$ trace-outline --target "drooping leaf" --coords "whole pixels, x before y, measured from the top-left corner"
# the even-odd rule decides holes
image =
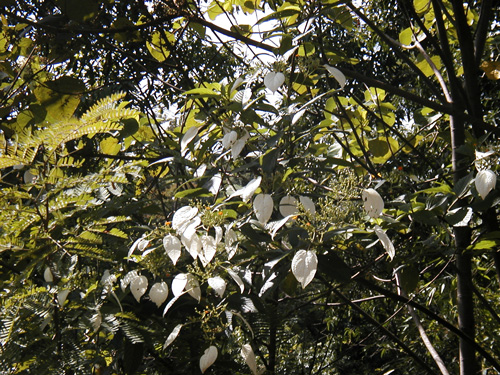
[[[386,233],[380,226],[376,225],[375,224],[374,229],[374,230],[377,236],[382,244],[384,248],[387,252],[392,261],[393,257],[394,259],[395,253],[395,249],[393,244],[389,237],[388,237]]]
[[[173,280],[171,285],[171,289],[174,296],[177,297],[181,295],[187,283],[187,275],[183,273],[176,275]]]
[[[299,250],[295,255],[292,261],[292,272],[296,278],[301,284],[302,288],[304,288],[313,280],[316,273],[318,262],[317,257],[314,251],[306,250]]]
[[[475,180],[475,186],[477,191],[483,200],[484,200],[491,190],[495,189],[496,183],[496,174],[491,170],[482,170],[477,173]]]
[[[272,197],[268,194],[258,194],[254,199],[253,205],[253,209],[258,221],[263,224],[266,224],[269,220],[272,214],[273,210],[273,202]]]
[[[144,276],[136,276],[130,283],[130,289],[134,297],[137,301],[138,302],[140,302],[140,298],[144,295],[147,289],[148,285],[148,281],[146,277]]]
[[[200,368],[202,373],[203,373],[214,363],[217,358],[218,354],[217,348],[214,346],[210,346],[210,347],[206,349],[200,359]]]
[[[163,238],[163,246],[166,254],[169,256],[173,263],[175,265],[181,254],[181,241],[175,236],[171,234],[167,235]]]
[[[337,81],[342,89],[345,87],[346,82],[346,78],[344,74],[339,70],[338,69],[326,64],[324,66],[327,70]]]
[[[200,259],[205,267],[211,262],[216,253],[216,249],[217,245],[214,237],[213,237],[209,235],[204,235],[200,238],[202,245],[202,252],[200,255]]]
[[[226,283],[224,279],[223,280],[220,276],[216,276],[208,279],[207,281],[210,287],[222,298],[224,294],[226,287]]]
[[[364,189],[362,193],[362,198],[364,203],[364,207],[365,211],[370,217],[375,218],[379,217],[384,207],[384,202],[379,193],[375,189],[369,188],[371,189]]]
[[[150,288],[149,296],[152,302],[153,302],[159,307],[164,302],[165,302],[168,296],[168,285],[164,282],[160,282],[152,285],[151,290]]]
[[[188,294],[199,302],[200,302],[201,298],[201,291],[199,283],[195,276],[191,274],[187,274],[187,283],[185,287],[185,288]]]
[[[256,358],[252,348],[250,344],[244,344],[241,349],[241,354],[245,362],[250,368],[252,372],[252,374],[257,375],[258,373]]]
[[[172,331],[167,338],[167,339],[164,344],[163,349],[165,349],[173,343],[178,336],[183,326],[183,324],[178,324]]]

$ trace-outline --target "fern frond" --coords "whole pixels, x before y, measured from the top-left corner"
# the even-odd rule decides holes
[[[122,92],[123,93],[116,93],[100,100],[87,111],[81,118],[82,122],[91,123],[106,120],[117,120],[138,115],[139,111],[124,108],[127,103],[118,103],[124,98],[126,94]]]

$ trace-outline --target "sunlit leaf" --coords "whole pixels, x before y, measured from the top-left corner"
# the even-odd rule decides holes
[[[224,294],[226,287],[226,283],[224,279],[223,280],[220,276],[216,276],[208,279],[207,281],[210,287],[222,298]]]
[[[200,238],[202,245],[202,252],[200,255],[200,261],[201,259],[203,265],[206,267],[208,263],[212,260],[216,253],[216,243],[215,238],[209,235],[204,235]]]
[[[491,190],[495,189],[496,183],[496,174],[491,170],[482,170],[477,173],[475,180],[475,186],[477,191],[483,200],[484,200]]]
[[[250,368],[252,372],[252,374],[257,375],[258,373],[256,358],[252,348],[250,344],[244,344],[241,349],[241,354],[245,362]]]
[[[181,254],[181,241],[175,236],[171,234],[167,234],[163,239],[163,246],[165,250],[165,253],[169,256],[173,263],[175,265]]]
[[[317,257],[314,251],[306,250],[299,250],[295,255],[292,261],[292,272],[297,280],[301,285],[303,289],[313,280],[316,273],[318,262]]]
[[[57,295],[57,299],[59,306],[63,306],[70,292],[71,291],[66,289],[64,290],[59,291]]]
[[[214,363],[217,358],[218,354],[217,348],[214,346],[210,346],[210,347],[206,349],[200,359],[200,368],[202,373],[203,373]]]
[[[375,218],[379,217],[382,212],[384,208],[384,202],[379,193],[375,189],[369,188],[371,189],[364,189],[362,193],[362,199],[364,203],[364,207],[365,211],[370,217]]]
[[[242,280],[236,272],[230,269],[227,269],[228,273],[233,279],[239,287],[240,288],[240,292],[243,293],[244,289],[244,284]]]
[[[146,277],[144,276],[138,276],[133,279],[130,283],[130,289],[134,297],[137,301],[138,302],[140,302],[140,298],[143,296],[146,291],[148,286],[148,281]]]
[[[258,221],[263,224],[266,224],[269,220],[272,214],[273,210],[273,202],[272,197],[268,194],[259,194],[254,198],[253,205],[253,210],[256,216]]]
[[[172,228],[177,231],[182,233],[184,228],[185,230],[185,225],[190,223],[191,219],[192,219],[196,216],[198,212],[198,208],[189,206],[183,206],[176,211],[172,219]]]
[[[187,274],[187,284],[185,288],[188,294],[199,302],[200,302],[201,298],[201,291],[199,283],[195,276],[191,274]]]
[[[233,229],[229,229],[226,231],[225,238],[225,245],[226,251],[228,254],[228,259],[232,258],[236,252],[238,248],[238,244],[237,241],[238,241],[236,233]]]
[[[225,150],[226,149],[230,149],[231,147],[236,141],[238,137],[238,135],[236,131],[232,131],[230,132],[225,134],[222,140],[222,144]]]
[[[270,72],[265,76],[264,80],[264,84],[266,88],[270,90],[274,93],[284,82],[285,81],[285,77],[283,73],[279,72]]]
[[[240,196],[244,202],[248,202],[248,200],[252,197],[254,193],[260,185],[262,178],[263,177],[259,176],[258,177],[252,180],[244,187],[234,192],[229,198],[235,197],[236,196]]]
[[[375,224],[374,229],[374,230],[376,234],[390,258],[391,260],[394,258],[395,254],[395,249],[393,244],[389,237],[388,237],[386,233],[380,226],[376,225]]]
[[[180,143],[181,149],[181,154],[184,154],[187,148],[187,147],[196,136],[198,134],[199,128],[195,126],[191,126],[186,132],[182,138]]]
[[[154,302],[158,307],[165,302],[168,296],[168,287],[166,283],[164,282],[160,282],[152,285],[151,290],[150,288],[149,296],[152,302]]]
[[[342,90],[345,86],[346,82],[346,78],[344,74],[339,70],[338,69],[326,64],[324,66],[330,74],[331,75],[336,79]]]
[[[178,336],[183,326],[183,324],[178,324],[172,331],[167,338],[167,339],[164,344],[163,349],[165,349],[173,343]]]
[[[171,285],[171,289],[174,296],[177,297],[181,295],[187,283],[187,275],[183,273],[176,275],[173,280]]]

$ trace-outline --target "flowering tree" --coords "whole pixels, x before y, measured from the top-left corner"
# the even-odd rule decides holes
[[[6,2],[2,25],[4,84],[0,163],[2,170],[0,262],[2,286],[1,361],[7,373],[301,373],[425,372],[446,374],[500,371],[498,317],[499,262],[496,175],[498,155],[496,29],[498,15],[492,1],[470,4],[456,1],[368,2],[362,7],[349,2],[213,1],[209,3],[153,1],[150,7],[93,0],[85,8],[70,0],[32,8],[30,2]],[[237,23],[240,14],[255,14],[255,26]],[[258,39],[253,29],[260,25],[271,25]],[[226,17],[234,23],[228,30],[217,24]],[[247,56],[239,55],[240,46],[248,47]]]

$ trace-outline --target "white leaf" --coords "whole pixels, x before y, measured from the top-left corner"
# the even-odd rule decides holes
[[[70,292],[70,290],[65,289],[67,290],[63,290],[59,292],[58,291],[57,297],[58,303],[61,308],[64,304]]]
[[[229,229],[226,231],[225,238],[225,245],[226,251],[228,254],[228,259],[232,258],[236,252],[238,248],[237,237],[236,233],[233,229]]]
[[[449,209],[449,214],[456,215],[454,214],[463,215],[463,218],[459,221],[452,225],[455,227],[466,227],[472,218],[473,214],[473,209],[470,207],[459,207],[461,208],[457,208],[450,210]]]
[[[178,230],[183,227],[186,223],[188,223],[196,216],[198,212],[198,207],[184,206],[177,210],[172,219],[172,228],[177,231]]]
[[[222,175],[219,173],[217,173],[207,182],[202,186],[215,196],[218,192],[220,188],[222,181]]]
[[[242,77],[238,77],[234,82],[231,88],[230,93],[231,93],[235,90],[244,82],[244,78]]]
[[[173,263],[175,265],[181,254],[181,241],[175,236],[171,234],[167,234],[163,239],[163,246],[166,254],[169,256]]]
[[[190,274],[187,274],[187,284],[185,288],[188,294],[199,302],[200,302],[201,298],[201,291],[198,280],[196,279],[194,275]]]
[[[216,226],[214,227],[215,233],[215,240],[216,244],[219,244],[221,242],[223,234],[223,231],[221,227],[220,226]]]
[[[341,87],[343,89],[345,86],[346,82],[346,78],[344,74],[339,70],[338,69],[333,67],[326,64],[324,65],[327,70],[337,81]]]
[[[113,274],[111,274],[109,270],[105,270],[102,277],[101,278],[101,284],[106,285],[110,285],[114,284],[117,280],[116,276]]]
[[[487,159],[492,155],[496,153],[494,151],[490,151],[482,152],[476,150],[475,153],[475,165],[477,170],[479,171],[485,169],[488,163],[486,159]]]
[[[210,346],[210,347],[206,349],[200,359],[200,368],[202,373],[203,373],[214,363],[217,358],[218,354],[217,348],[214,346]]]
[[[282,216],[287,217],[285,216],[296,215],[298,214],[297,203],[297,199],[292,196],[288,195],[286,195],[280,200],[279,209],[280,212]]]
[[[178,324],[172,331],[167,338],[163,347],[163,349],[165,349],[173,343],[179,334],[183,325],[184,324]]]
[[[182,235],[181,236],[181,240],[183,236],[188,239],[190,239],[196,232],[197,228],[201,223],[201,219],[198,215],[191,220],[185,223],[177,232]]]
[[[393,244],[389,237],[388,237],[386,233],[380,226],[376,225],[375,224],[374,229],[376,234],[382,244],[384,248],[387,252],[392,261],[393,257],[394,259],[395,253],[395,249]]]
[[[176,296],[169,301],[165,307],[163,312],[163,316],[165,316],[165,315],[173,305],[182,295],[186,293],[187,292],[182,292],[180,295]]]
[[[496,175],[493,171],[488,169],[489,170],[482,170],[477,173],[475,180],[475,185],[476,189],[484,201],[489,192],[495,188],[496,184]]]
[[[97,311],[90,319],[91,324],[94,330],[95,331],[96,331],[100,328],[102,321],[102,316],[100,312],[101,311]]]
[[[133,279],[139,276],[137,272],[137,270],[133,270],[129,272],[120,280],[120,285],[123,292],[125,292],[125,290]]]
[[[224,149],[229,149],[236,141],[238,136],[237,132],[233,130],[234,131],[228,132],[230,133],[225,134],[222,140],[222,144]]]
[[[299,250],[295,255],[292,261],[292,272],[297,280],[301,283],[302,288],[305,288],[313,279],[315,275],[317,268],[318,263],[316,254],[313,251]]]
[[[374,189],[370,188],[371,189],[364,189],[362,193],[362,199],[364,203],[364,207],[365,211],[370,217],[375,218],[379,217],[383,210],[384,206],[384,202],[378,192]]]
[[[298,112],[294,114],[292,118],[291,123],[293,125],[301,118],[306,111],[307,109],[307,107],[298,111]]]
[[[138,276],[131,281],[130,285],[130,289],[133,295],[138,302],[140,302],[140,299],[142,295],[146,292],[148,285],[148,281],[146,277],[144,276]]]
[[[149,294],[151,301],[155,303],[158,307],[165,302],[168,296],[168,285],[164,282],[158,282],[160,283],[155,283],[151,288]]]
[[[274,93],[284,82],[285,81],[285,77],[283,73],[279,72],[270,72],[265,76],[264,81],[264,83],[266,87]]]
[[[245,203],[252,197],[254,193],[260,185],[262,178],[261,176],[256,177],[258,178],[253,179],[244,187],[234,192],[229,198],[235,197],[236,196],[240,196]]]
[[[181,150],[181,154],[184,154],[185,151],[190,142],[195,138],[198,133],[199,129],[198,127],[194,126],[193,126],[188,129],[182,138],[181,143],[180,141]]]
[[[194,176],[195,178],[199,178],[203,176],[207,168],[207,165],[205,164],[201,164],[196,170],[194,173]]]
[[[183,235],[181,237],[182,242],[194,260],[201,254],[202,247],[202,243],[199,237],[196,233],[190,233],[190,237],[185,237],[187,236]]]
[[[53,282],[53,275],[49,267],[47,267],[44,272],[44,280],[48,283]]]
[[[209,235],[202,235],[201,240],[203,251],[202,253],[203,257],[200,257],[205,268],[205,266],[212,260],[216,253],[216,243],[215,238]]]
[[[243,149],[246,143],[246,139],[242,138],[239,138],[231,147],[231,156],[234,161],[239,155]]]
[[[266,224],[269,220],[272,214],[273,208],[273,202],[272,197],[268,194],[259,194],[254,198],[253,205],[253,210],[256,216],[258,221],[263,224]]]
[[[285,217],[280,220],[267,223],[266,225],[266,229],[270,232],[272,240],[275,236],[279,229],[289,221],[287,220],[289,220],[295,216],[296,215],[290,215]]]
[[[245,362],[250,368],[253,374],[256,375],[258,374],[256,359],[255,355],[252,348],[250,344],[244,344],[241,350],[241,354]]]
[[[247,88],[243,90],[241,98],[241,103],[243,107],[250,101],[252,94],[252,92],[250,88]]]
[[[25,183],[28,184],[33,184],[36,182],[37,178],[37,176],[31,173],[30,170],[26,170],[24,173],[23,178]]]
[[[174,296],[177,297],[181,295],[187,283],[187,274],[182,273],[177,275],[176,275],[173,280],[171,285],[171,289]]]
[[[130,248],[128,253],[128,257],[130,257],[138,246],[139,243],[141,242],[142,238],[140,238],[135,241],[134,242]]]
[[[149,245],[150,241],[144,238],[140,238],[137,245],[137,249],[142,252],[146,251],[145,250]]]
[[[210,287],[215,290],[216,293],[222,298],[226,288],[226,281],[219,276],[215,277],[209,278],[207,281]]]
[[[313,201],[310,197],[304,196],[300,196],[299,199],[300,202],[306,211],[308,211],[310,214],[315,215],[316,213],[315,205]]]
[[[242,280],[236,272],[230,269],[227,269],[228,273],[233,279],[239,287],[241,292],[242,294],[244,290],[244,284]]]

